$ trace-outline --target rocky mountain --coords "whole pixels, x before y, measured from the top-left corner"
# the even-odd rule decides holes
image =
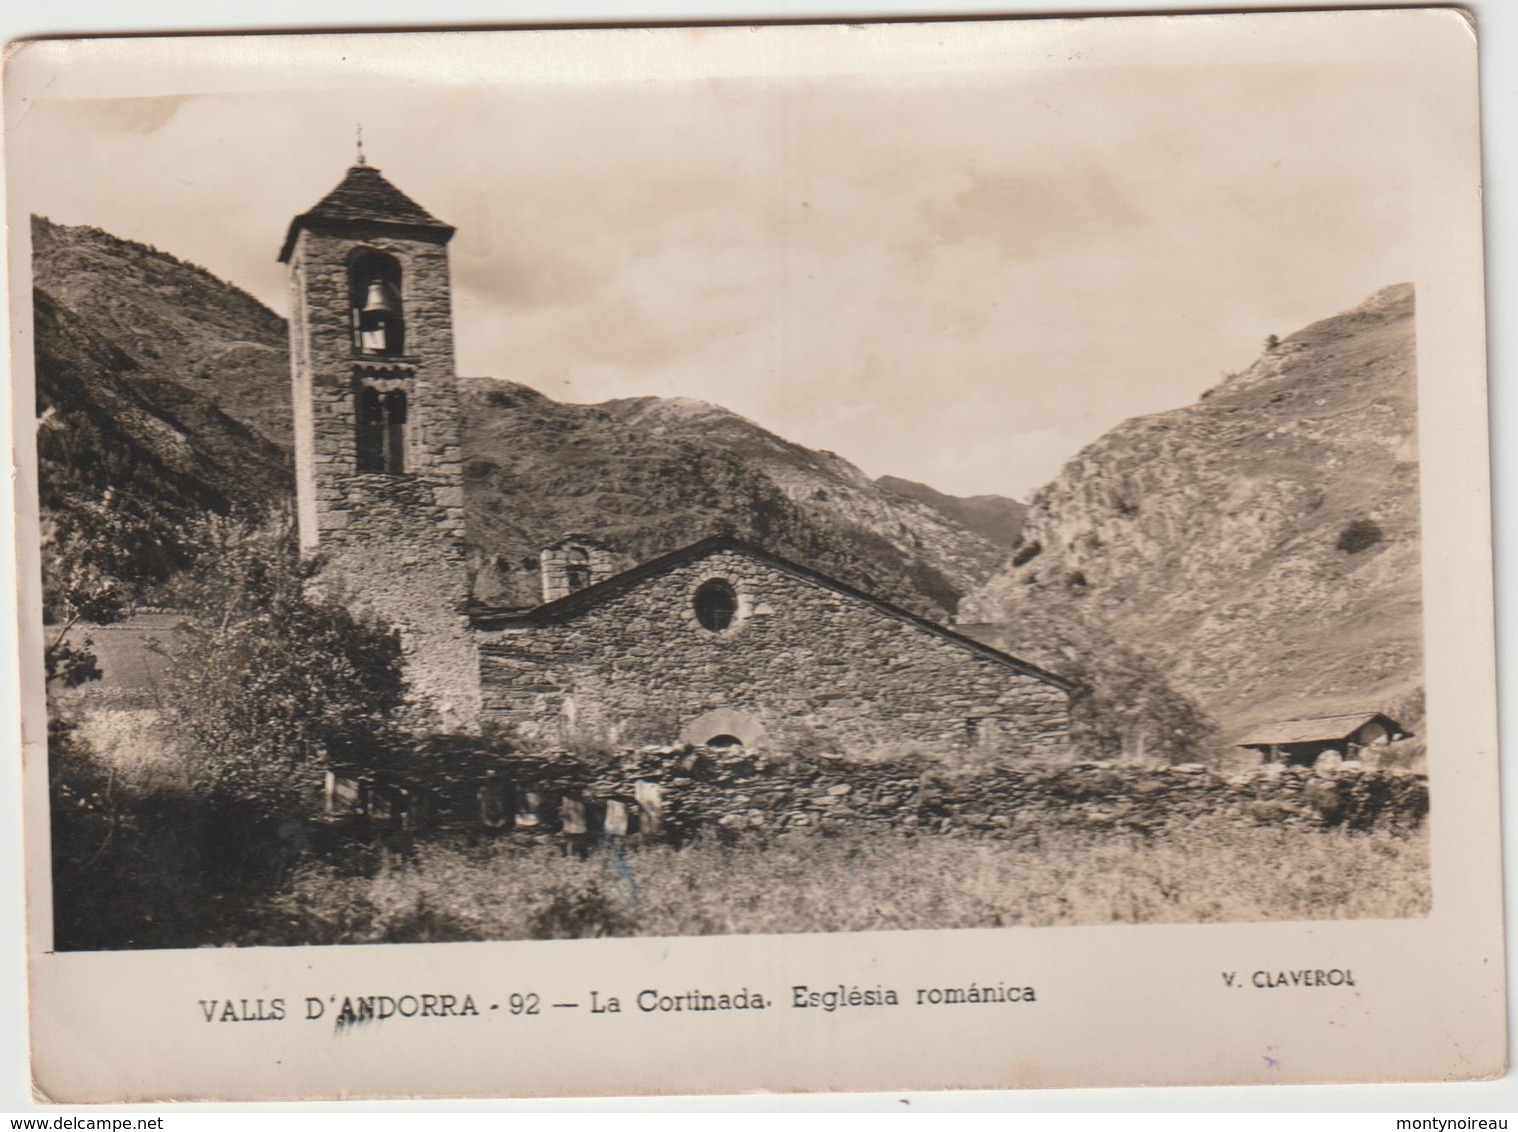
[[[841,457],[795,445],[718,406],[675,399],[633,398],[589,406],[558,403],[516,383],[475,379],[464,381],[466,494],[480,601],[523,605],[537,602],[535,550],[571,531],[601,539],[631,564],[719,531],[736,533],[929,616],[948,617],[962,594],[989,578],[1004,556],[999,548],[933,507],[880,487]],[[35,217],[32,228],[38,311],[39,404],[61,442],[45,457],[44,488],[50,507],[96,506],[103,486],[75,475],[70,459],[110,465],[114,506],[151,515],[152,538],[172,542],[185,513],[271,504],[288,498],[291,421],[286,322],[238,288],[166,253],[89,228],[60,226]],[[118,455],[109,458],[89,451],[95,443]]]
[[[955,608],[962,593],[990,575],[1002,556],[993,545],[920,505],[876,488],[861,471],[835,455],[794,445],[724,409],[698,402],[639,397],[586,406],[556,402],[522,385],[491,379],[468,379],[461,385],[465,419],[466,505],[472,539],[482,554],[475,591],[482,599],[503,604],[533,604],[537,599],[535,549],[569,532],[587,534],[608,544],[630,565],[717,532],[731,532],[928,615],[943,616]]]
[[[1027,509],[1026,504],[1004,496],[992,494],[963,497],[945,494],[925,484],[885,474],[874,482],[878,487],[924,504],[945,517],[996,545],[1009,549],[1016,545]]]
[[[1126,421],[1080,452],[1031,502],[1019,543],[1000,573],[961,604],[961,622],[982,622],[980,633],[1009,647],[1037,652],[1036,625],[1050,616],[1083,621],[1157,660],[1175,686],[1195,697],[1222,725],[1227,740],[1260,721],[1417,704],[1422,677],[1414,299],[1411,285],[1385,288],[1357,307],[1272,343],[1248,369],[1228,376],[1192,406]]]

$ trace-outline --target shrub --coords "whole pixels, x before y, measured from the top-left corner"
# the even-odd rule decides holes
[[[1347,554],[1356,554],[1376,545],[1382,541],[1383,533],[1377,524],[1367,519],[1359,519],[1345,526],[1339,533],[1336,544],[1337,549]]]
[[[119,576],[123,571],[112,542],[121,536],[122,525],[107,504],[81,511],[91,521],[45,521],[42,527],[42,564],[45,614],[51,637],[43,649],[47,681],[58,681],[65,687],[75,687],[102,676],[89,639],[70,640],[71,629],[81,621],[107,624],[121,619],[132,587]]]
[[[1383,769],[1396,770],[1421,771],[1426,768],[1426,740],[1420,736],[1411,736],[1385,745],[1372,747],[1362,754],[1362,761],[1371,763]]]
[[[824,754],[835,752],[838,744],[828,739],[824,732],[802,719],[790,719],[778,724],[771,729],[770,740],[766,745],[766,753],[773,761],[791,758],[812,759]]]
[[[528,917],[528,928],[531,938],[542,940],[592,938],[633,934],[635,922],[616,899],[607,893],[599,877],[581,875],[551,887]]]
[[[1198,761],[1218,733],[1217,725],[1196,702],[1170,685],[1160,665],[1133,646],[1118,641],[1093,618],[1083,617],[1070,590],[1041,591],[1037,601],[1020,602],[1006,632],[990,643],[1030,659],[1071,682],[1070,735],[1076,754],[1092,759],[1152,759],[1172,763]]]
[[[83,736],[82,729],[55,712],[50,719],[48,761],[50,795],[54,948],[61,951],[194,946],[206,942],[229,906],[258,906],[260,898],[248,895],[248,880],[233,869],[216,872],[219,866],[239,858],[227,852],[227,830],[198,798],[151,761],[144,766],[108,761]]]
[[[929,767],[949,767],[959,760],[956,752],[951,749],[909,739],[886,742],[867,747],[849,747],[845,753],[852,762],[876,764],[899,764],[906,768]]]
[[[1421,729],[1426,717],[1425,690],[1420,686],[1397,697],[1384,707],[1386,713],[1414,734]]]
[[[175,595],[189,610],[187,635],[172,651],[163,688],[172,724],[182,740],[197,778],[213,804],[235,804],[255,820],[311,810],[317,801],[316,771],[326,756],[354,762],[354,753],[384,748],[394,741],[394,715],[405,700],[398,638],[383,627],[359,620],[333,598],[316,596],[308,589],[318,566],[299,557],[289,523],[256,529],[212,517],[201,528],[203,550],[194,569],[178,581]]]
[[[1011,563],[1013,567],[1021,567],[1036,558],[1043,550],[1041,543],[1036,540],[1024,543],[1020,541],[1012,556]]]
[[[485,459],[475,459],[470,461],[465,465],[464,474],[465,478],[472,482],[481,482],[489,479],[499,470],[493,462]]]

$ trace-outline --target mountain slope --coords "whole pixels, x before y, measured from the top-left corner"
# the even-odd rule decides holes
[[[1124,422],[1078,454],[1032,501],[1020,542],[1004,570],[961,605],[961,621],[988,623],[984,633],[1006,645],[1027,648],[1019,622],[1054,615],[1081,619],[1160,659],[1175,686],[1198,698],[1231,738],[1258,721],[1409,703],[1421,683],[1421,615],[1413,291],[1403,284],[1385,289],[1351,311],[1313,324],[1265,352],[1247,371],[1228,377],[1193,406]]]
[[[810,449],[786,440],[719,406],[691,399],[646,397],[614,400],[597,406],[649,440],[696,445],[731,456],[764,476],[791,501],[819,521],[836,528],[854,530],[890,545],[903,561],[952,611],[958,591],[989,577],[1004,556],[993,543],[926,503],[883,488],[852,464],[831,452]],[[927,581],[936,574],[943,583]]]
[[[595,406],[560,404],[517,384],[480,379],[463,381],[467,505],[481,600],[513,605],[536,602],[536,548],[572,531],[601,538],[630,564],[723,530],[736,533],[932,617],[952,613],[961,595],[990,576],[1002,558],[1000,549],[929,506],[881,488],[842,458],[789,443],[731,412],[699,402],[636,397]],[[58,386],[49,404],[97,430],[68,450],[89,463],[88,442],[152,456],[140,461],[121,456],[113,474],[133,503],[153,515],[153,537],[173,541],[173,525],[188,512],[287,500],[291,415],[286,322],[241,290],[169,254],[86,227],[66,227],[33,218],[34,275],[41,292],[37,354],[56,359],[40,380]],[[54,507],[84,506],[98,497],[99,485],[79,482],[61,449],[43,477]],[[158,507],[150,488],[173,472]],[[145,470],[140,492],[131,469]]]
[[[466,507],[471,538],[483,555],[476,587],[479,597],[503,604],[529,605],[537,600],[535,549],[569,532],[587,534],[608,544],[628,566],[716,532],[732,532],[922,613],[940,616],[953,609],[962,591],[990,574],[996,554],[989,545],[906,502],[892,511],[875,497],[862,473],[834,455],[801,449],[724,410],[705,405],[697,420],[669,420],[689,413],[689,403],[641,399],[586,406],[556,402],[522,385],[491,379],[467,379],[460,384],[466,431]],[[947,553],[933,543],[941,534]]]
[[[997,546],[1009,549],[1017,544],[1028,505],[1009,498],[994,494],[962,497],[945,494],[925,484],[885,474],[875,481],[877,486],[925,505]]]
[[[276,445],[288,449],[292,430],[286,321],[240,289],[197,266],[180,261],[169,254],[89,227],[56,225],[42,217],[32,217],[33,283],[79,319],[96,337],[134,359],[131,380],[165,379],[215,402],[230,417]]]
[[[113,561],[96,563],[125,581],[159,581],[188,561],[187,524],[201,514],[259,509],[291,492],[292,482],[285,452],[222,412],[210,399],[173,381],[146,375],[138,362],[92,329],[90,323],[40,289],[34,291],[40,505],[56,537],[93,539],[97,555],[109,555]]]

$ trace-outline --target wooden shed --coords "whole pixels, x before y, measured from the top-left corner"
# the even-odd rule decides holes
[[[1311,766],[1325,753],[1332,752],[1346,759],[1356,758],[1362,749],[1385,744],[1405,736],[1409,733],[1391,718],[1379,712],[1360,713],[1286,720],[1263,725],[1239,742],[1238,746],[1258,751],[1265,763],[1278,762],[1290,765]]]

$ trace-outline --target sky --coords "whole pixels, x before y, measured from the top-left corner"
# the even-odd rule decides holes
[[[334,187],[354,158],[354,125],[362,122],[368,162],[458,232],[451,246],[459,372],[522,381],[561,401],[592,402],[622,396],[683,396],[718,403],[796,442],[837,452],[873,475],[899,475],[953,493],[1028,496],[1078,450],[1126,417],[1178,407],[1256,357],[1267,334],[1284,335],[1414,275],[1407,151],[1415,113],[1396,67],[1350,61],[1276,62],[1017,67],[986,64],[950,71],[786,65],[773,74],[683,68],[677,75],[434,82],[416,74],[313,87],[36,102],[28,111],[12,191],[58,223],[95,225],[202,265],[286,313],[285,277],[276,257],[288,221]]]

